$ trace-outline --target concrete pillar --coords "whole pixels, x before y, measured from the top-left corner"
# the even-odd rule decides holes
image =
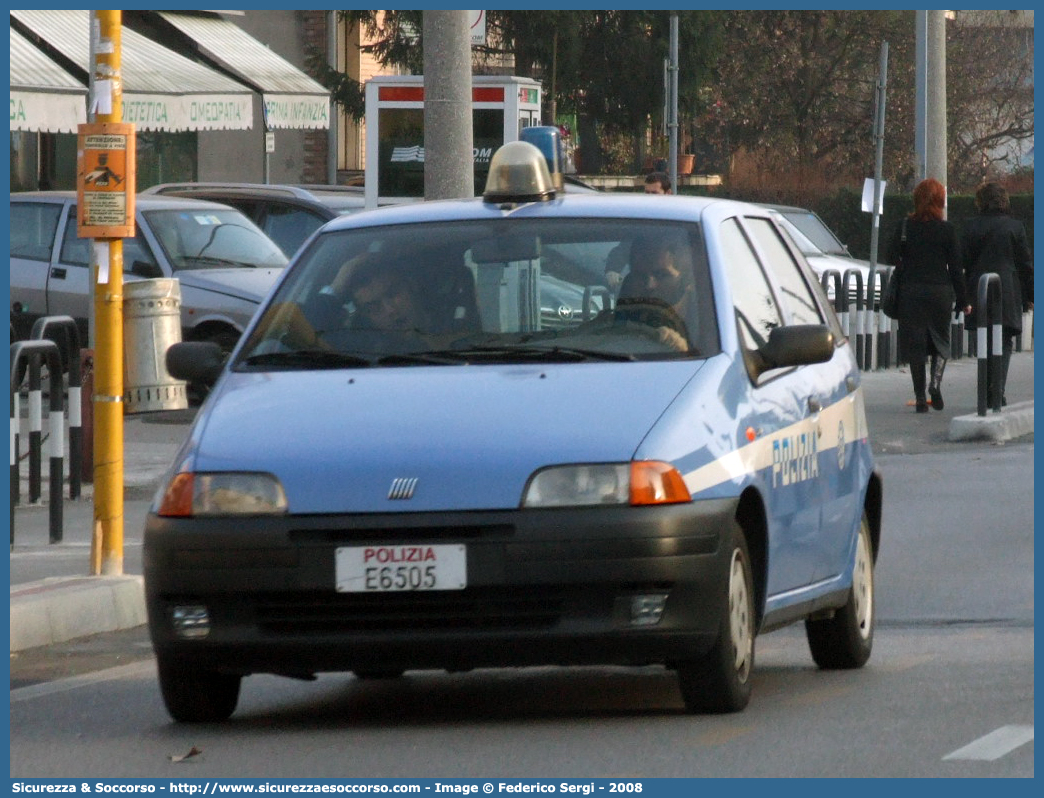
[[[474,197],[474,165],[473,144],[470,28],[467,11],[443,10],[424,10],[423,17],[425,200]]]

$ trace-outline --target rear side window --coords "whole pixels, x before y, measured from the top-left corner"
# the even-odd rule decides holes
[[[53,203],[10,203],[10,257],[49,261],[55,238],[62,205]]]

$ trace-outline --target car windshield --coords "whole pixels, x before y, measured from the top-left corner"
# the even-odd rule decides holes
[[[812,245],[821,252],[828,254],[848,257],[849,253],[844,245],[818,216],[809,211],[785,211],[781,214],[792,226],[797,228]],[[804,250],[802,244],[798,242],[799,246]]]
[[[173,209],[146,211],[144,215],[175,271],[226,268],[281,268],[287,265],[287,258],[276,244],[239,211],[219,208]]]
[[[698,224],[595,219],[544,219],[446,222],[348,229],[321,234],[301,255],[261,315],[236,361],[239,368],[286,369],[533,362],[620,361],[703,357],[720,351],[704,242]]]
[[[825,253],[818,247],[785,216],[779,215],[779,221],[802,253],[807,256],[812,255],[821,255]]]

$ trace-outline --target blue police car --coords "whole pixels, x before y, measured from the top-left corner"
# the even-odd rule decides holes
[[[167,355],[172,375],[214,385],[148,516],[144,539],[144,571],[150,630],[166,709],[178,721],[218,721],[233,714],[244,675],[263,672],[305,678],[324,671],[353,671],[359,678],[396,677],[408,670],[580,664],[662,665],[675,671],[686,708],[694,712],[737,712],[749,703],[756,634],[803,620],[813,659],[822,668],[858,668],[870,657],[874,623],[874,564],[880,543],[882,485],[871,454],[859,372],[850,345],[808,265],[766,209],[727,200],[558,193],[538,149],[516,141],[496,152],[484,197],[362,212],[324,225],[299,253],[227,360],[209,343],[177,343]]]

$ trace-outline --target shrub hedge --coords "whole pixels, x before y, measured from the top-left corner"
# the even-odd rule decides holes
[[[847,246],[853,257],[868,259],[870,254],[872,226],[871,215],[862,211],[862,193],[854,189],[842,188],[832,195],[807,205],[798,201],[790,202],[778,193],[772,201],[778,204],[807,207],[816,212]],[[903,217],[913,210],[912,196],[908,194],[884,196],[883,215],[880,220],[879,259],[883,258],[893,231],[900,225]],[[1011,195],[1012,215],[1024,222],[1032,252],[1034,233],[1034,202],[1032,194]],[[962,222],[977,213],[973,195],[950,195],[948,199],[948,219],[961,228]],[[691,190],[683,188],[682,193],[714,196],[748,201],[748,197],[734,196],[725,188]]]
[[[871,215],[861,210],[862,198],[861,193],[846,189],[839,191],[832,197],[818,203],[812,208],[849,248],[854,257],[866,259],[870,256],[872,226]],[[880,220],[879,254],[882,258],[895,229],[901,224],[901,219],[913,210],[912,196],[908,195],[887,195],[884,200],[883,213]],[[973,195],[950,195],[948,199],[948,219],[956,224],[960,231],[963,221],[977,214]],[[1027,231],[1031,252],[1033,247],[1033,194],[1011,195],[1012,215],[1024,222]]]

